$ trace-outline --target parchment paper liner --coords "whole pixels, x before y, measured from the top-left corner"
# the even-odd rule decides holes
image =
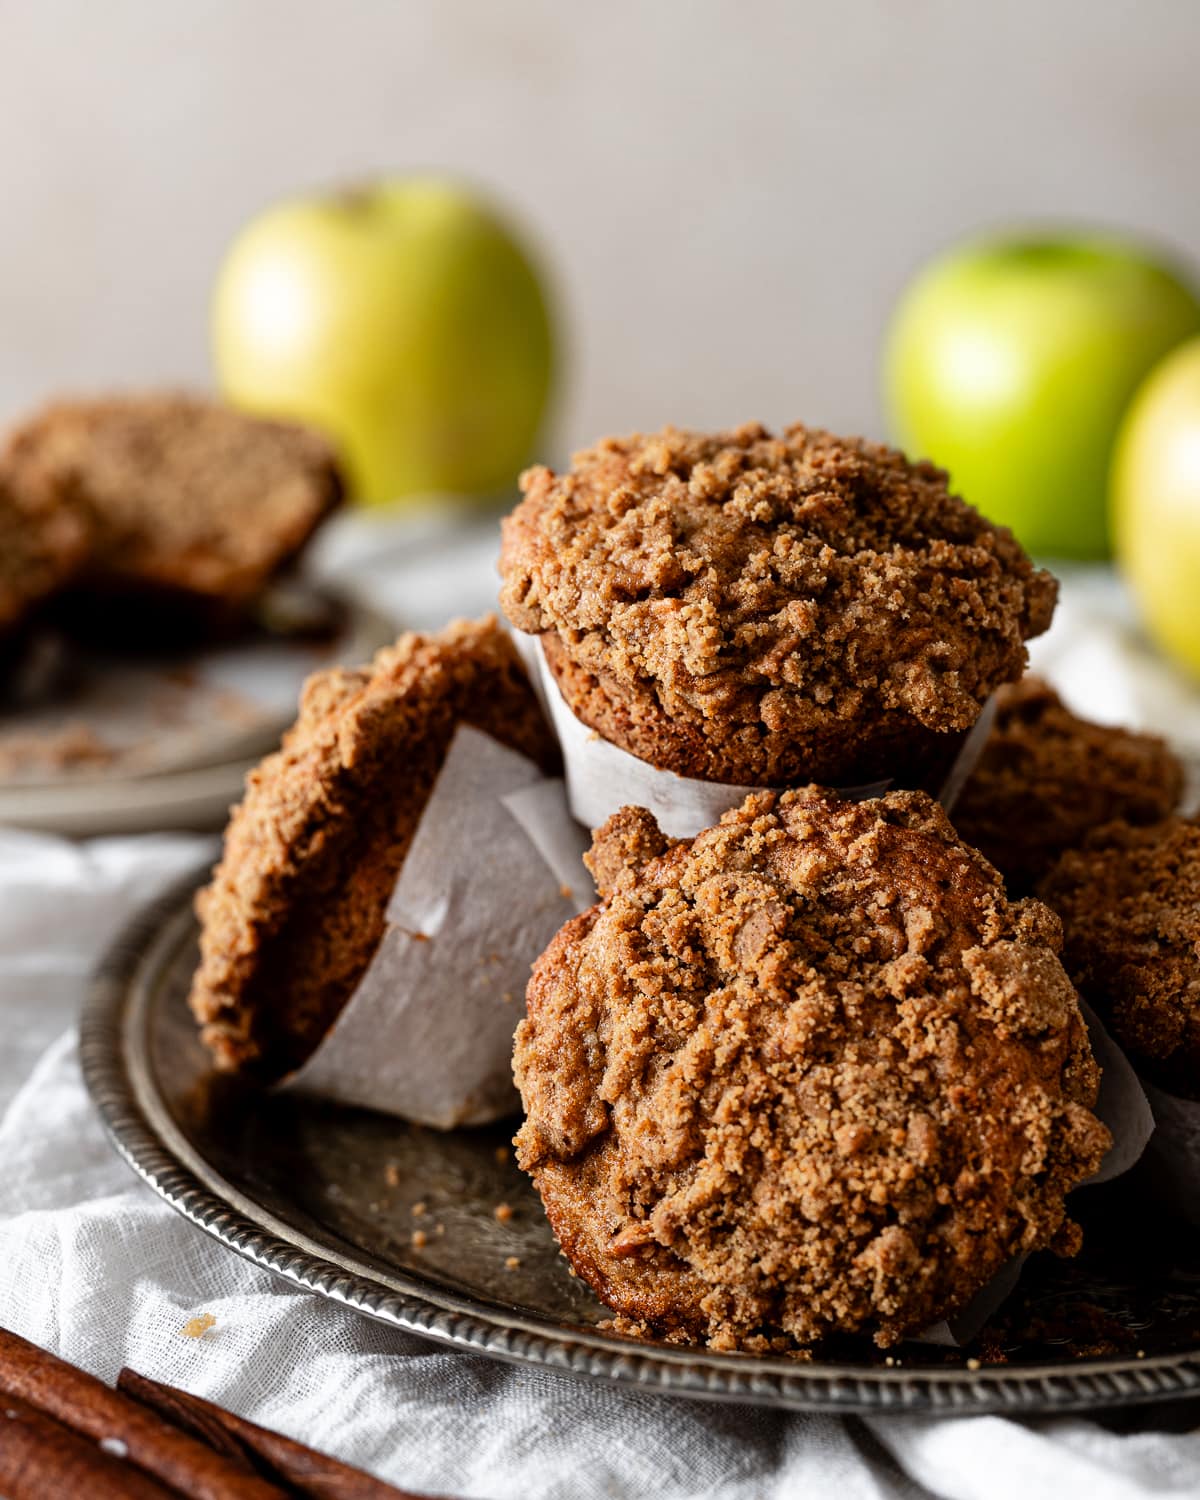
[[[387,908],[385,933],[366,972],[332,1028],[306,1063],[282,1086],[385,1112],[442,1129],[486,1123],[514,1113],[520,1108],[511,1073],[512,1034],[522,1014],[530,967],[562,924],[594,900],[592,881],[580,859],[589,840],[567,815],[561,781],[547,779],[532,761],[469,726],[460,725],[422,815]]]
[[[608,741],[580,721],[567,704],[547,664],[540,636],[514,631],[514,640],[560,744],[564,762],[567,797],[572,815],[588,829],[598,828],[610,815],[628,804],[651,810],[663,831],[672,838],[691,837],[718,822],[723,813],[741,804],[749,793],[765,789],[758,786],[712,782],[686,777],[653,766]],[[965,736],[938,797],[949,812],[978,759],[989,736],[995,713],[995,699],[989,698],[973,728]],[[859,800],[883,794],[893,785],[889,778],[868,784],[835,788],[842,796]]]

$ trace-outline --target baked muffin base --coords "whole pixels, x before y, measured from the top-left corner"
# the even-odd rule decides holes
[[[648,686],[630,692],[575,663],[558,635],[550,631],[539,638],[549,670],[567,706],[582,723],[619,748],[658,769],[695,779],[737,786],[775,787],[816,784],[847,788],[885,781],[897,787],[938,793],[970,730],[934,732],[903,713],[882,714],[870,734],[858,732],[847,742],[846,729],[831,709],[827,731],[807,736],[802,743],[764,725],[748,726],[720,741],[713,741],[700,727],[667,715]]]

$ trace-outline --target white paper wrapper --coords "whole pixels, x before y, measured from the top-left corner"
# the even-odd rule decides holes
[[[514,631],[515,642],[562,748],[568,802],[573,817],[593,831],[622,806],[635,805],[651,810],[664,833],[675,838],[689,838],[717,823],[723,814],[763,787],[712,782],[685,777],[653,766],[608,741],[580,721],[568,706],[547,664],[539,636]],[[949,812],[986,743],[996,708],[990,698],[977,722],[966,737],[947,776],[939,799]],[[868,784],[837,788],[843,796],[860,799],[881,795],[893,784],[888,779]]]
[[[588,839],[567,815],[561,783],[547,779],[532,761],[476,730],[460,724],[417,829],[387,908],[385,933],[367,971],[334,1025],[310,1059],[283,1085],[443,1129],[486,1123],[513,1113],[520,1105],[511,1077],[512,1034],[522,1014],[530,967],[562,924],[595,898],[582,858]]]
[[[979,761],[993,728],[997,711],[997,698],[994,692],[985,702],[975,723],[967,734],[939,792],[938,800],[947,814],[952,812],[963,789]]]
[[[1087,1025],[1093,1053],[1102,1071],[1100,1093],[1095,1112],[1113,1135],[1113,1144],[1097,1172],[1083,1186],[1097,1185],[1113,1180],[1134,1166],[1144,1153],[1155,1129],[1155,1117],[1147,1091],[1122,1049],[1115,1043],[1093,1009],[1081,998],[1080,1007]]]
[[[1200,1228],[1200,1101],[1186,1099],[1144,1082],[1144,1088],[1154,1115],[1156,1129],[1147,1155],[1156,1186],[1173,1208],[1191,1224]]]

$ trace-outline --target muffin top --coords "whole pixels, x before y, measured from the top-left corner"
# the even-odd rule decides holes
[[[322,436],[301,426],[254,417],[215,402],[180,394],[146,394],[52,403],[19,427],[7,439],[5,459],[14,483],[33,505],[74,510],[87,525],[89,543],[84,582],[107,591],[136,587],[234,601],[249,599],[303,546],[319,523],[341,501],[342,481],[332,448]]]
[[[1064,962],[1083,995],[1093,1004],[1117,1039],[1153,1079],[1180,1094],[1200,1099],[1200,822],[1175,816],[1142,829],[1119,821],[1095,831],[1080,849],[1066,852],[1041,885],[1040,894],[1061,916],[1065,933]]]
[[[643,809],[622,809],[597,834],[590,859],[603,900],[563,929],[535,967],[513,1065],[528,1117],[517,1138],[519,1162],[532,1174],[561,1245],[578,1273],[622,1316],[665,1337],[705,1338],[720,1348],[806,1345],[832,1331],[865,1331],[886,1345],[962,1307],[1011,1256],[1042,1246],[1071,1249],[1075,1232],[1064,1213],[1064,1193],[1098,1167],[1110,1137],[1091,1112],[1099,1081],[1074,991],[1058,960],[1059,922],[1040,902],[1009,903],[994,869],[958,839],[940,809],[925,793],[897,793],[858,804],[812,789],[754,795],[695,840],[670,843]]]
[[[507,634],[491,616],[481,621],[456,621],[436,635],[407,634],[360,669],[334,669],[314,675],[305,686],[298,720],[278,750],[249,775],[242,803],[233,811],[212,883],[197,896],[201,960],[191,991],[191,1007],[220,1066],[276,1076],[303,1063],[333,1023],[364,973],[383,933],[387,903],[458,724],[465,721],[551,770],[558,760],[555,743]]]
[[[523,501],[503,524],[501,604],[514,624],[528,632],[555,632],[572,661],[602,681],[635,693],[650,689],[666,716],[697,721],[717,738],[740,724],[794,739],[899,713],[932,731],[970,727],[991,690],[1024,670],[1025,640],[1047,628],[1057,589],[1050,575],[1035,568],[1013,537],[949,493],[944,473],[885,447],[793,424],[777,437],[757,424],[707,435],[668,428],[657,435],[610,439],[576,455],[568,473],[535,467],[522,476]]]
[[[953,822],[965,840],[976,847],[1002,871],[1011,891],[1028,892],[1066,849],[1082,844],[1093,828],[1119,818],[1141,826],[1167,817],[1177,806],[1183,789],[1183,767],[1164,741],[1156,736],[1094,724],[1073,714],[1046,682],[1032,676],[998,691],[996,722],[979,762],[954,807]]]

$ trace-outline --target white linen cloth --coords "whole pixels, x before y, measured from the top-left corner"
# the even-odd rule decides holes
[[[708,1497],[730,1500],[836,1496],[841,1500],[943,1496],[955,1500],[1103,1500],[1200,1494],[1200,1430],[1200,1402],[1179,1411],[1017,1422],[1004,1419],[835,1419],[670,1399],[448,1352],[304,1292],[238,1258],[182,1219],[134,1177],[109,1149],[82,1086],[75,1054],[75,1019],[91,966],[130,913],[170,879],[214,853],[212,840],[164,835],[73,844],[55,838],[0,830],[0,1322],[111,1381],[122,1364],[186,1388],[417,1491],[501,1500]],[[1151,675],[1110,584],[1083,575],[1072,582],[1055,636],[1038,651],[1078,704],[1097,715],[1162,725],[1200,744],[1200,702],[1157,665]],[[217,1321],[201,1339],[182,1337],[184,1322],[205,1311]],[[392,604],[410,602],[401,577]],[[480,568],[469,585],[482,594],[486,576]],[[457,571],[455,601],[470,592]]]

